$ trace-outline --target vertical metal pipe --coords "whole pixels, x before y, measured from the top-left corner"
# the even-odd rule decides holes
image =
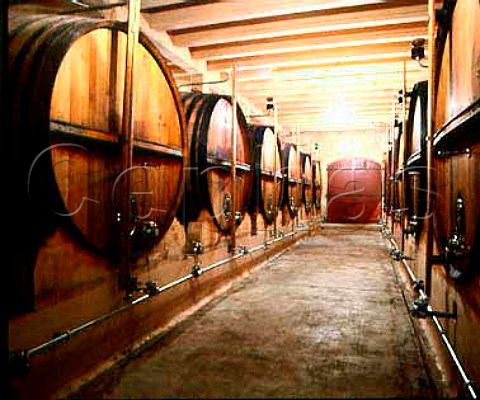
[[[296,123],[296,138],[295,140],[297,156],[297,166],[300,170],[300,175],[302,178],[301,169],[301,159],[300,155],[299,138],[299,125],[300,124]],[[293,222],[292,230],[295,231],[295,227],[299,224],[301,210],[302,212],[301,202],[296,199],[294,200],[300,204],[299,210],[296,210],[296,214],[293,218],[292,224]],[[301,192],[300,195],[301,197]]]
[[[131,201],[130,197],[131,185],[130,172],[125,172],[131,170],[133,161],[133,144],[134,122],[134,87],[135,65],[135,52],[138,40],[139,30],[140,6],[141,0],[129,0],[128,13],[128,25],[127,44],[125,66],[125,77],[122,122],[122,165],[123,181],[121,197],[121,234],[120,243],[121,261],[119,275],[119,284],[121,288],[125,288],[131,276],[131,254],[130,243],[128,237],[129,224],[131,223]]]
[[[402,168],[401,179],[401,188],[403,191],[402,197],[405,205],[406,198],[405,196],[406,176],[405,172],[406,160],[407,139],[406,128],[406,124],[407,114],[406,110],[407,104],[407,96],[406,92],[407,88],[407,83],[406,60],[403,63],[403,81],[402,118],[403,152],[402,156],[402,160],[398,160],[402,163],[401,170]],[[405,230],[406,210],[403,209],[402,204],[400,212],[401,243],[401,252],[403,253],[405,250]]]
[[[381,214],[381,218],[382,224],[386,224],[387,219],[386,210],[387,205],[386,204],[386,178],[387,174],[386,171],[387,165],[387,161],[383,160],[385,161],[382,164],[382,178],[381,176],[382,181],[381,196],[382,201]],[[388,156],[388,146],[387,148],[387,158]]]
[[[13,134],[10,124],[10,105],[7,101],[8,65],[8,2],[1,2],[0,7],[0,126],[6,128],[0,136],[0,159],[3,182],[7,187],[11,187],[11,172],[8,171],[12,164],[8,165],[11,157],[12,158],[8,135]],[[6,280],[4,275],[4,290],[2,290],[2,304],[8,306],[2,309],[5,313],[5,317],[2,317],[1,329],[2,337],[1,352],[0,356],[1,360],[0,366],[4,371],[8,371],[8,362],[9,346],[8,335],[9,325],[7,316],[9,313],[9,302],[12,299],[7,299],[9,293],[8,286],[9,279],[11,272],[7,271]],[[8,265],[15,266],[14,261],[15,258],[12,249],[12,238],[16,235],[5,235],[8,237],[2,240],[1,248],[4,262]],[[9,390],[8,374],[2,374],[0,386],[0,392],[5,394],[4,398],[8,398]],[[3,210],[11,209],[10,199],[8,196],[3,196]],[[4,221],[9,226],[16,226],[13,224],[13,214],[7,212]]]
[[[426,233],[427,239],[425,255],[425,263],[426,271],[425,282],[427,295],[430,296],[431,292],[431,258],[433,250],[433,159],[433,135],[434,99],[436,98],[435,91],[435,70],[436,66],[435,41],[435,0],[429,0],[428,5],[429,20],[428,31],[428,49],[429,65],[428,96],[427,123],[427,195],[426,218]]]
[[[391,158],[389,166],[389,172],[388,183],[390,186],[391,193],[390,194],[390,202],[391,204],[390,211],[391,232],[393,236],[395,232],[395,212],[394,212],[396,201],[396,188],[394,180],[396,151],[395,144],[396,129],[395,125],[396,119],[396,101],[393,104],[393,119],[391,135],[391,141],[392,147]]]
[[[277,235],[277,218],[278,214],[277,193],[278,188],[277,171],[277,151],[280,151],[277,146],[278,138],[278,111],[276,102],[274,100],[273,107],[273,114],[274,112],[273,119],[274,130],[273,141],[274,141],[273,146],[273,150],[274,164],[273,168],[274,176],[274,196],[273,207],[274,211],[273,232],[275,238]]]
[[[231,233],[230,231],[231,239],[231,251],[234,252],[236,245],[236,159],[237,137],[237,115],[236,92],[236,67],[234,64],[232,68],[231,79],[231,89],[232,93],[231,97],[232,103],[232,115],[231,138],[232,149],[231,152],[231,200],[232,220]]]

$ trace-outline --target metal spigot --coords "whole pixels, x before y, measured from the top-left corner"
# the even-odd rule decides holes
[[[267,198],[267,205],[266,213],[269,217],[270,216],[272,215],[274,211],[273,210],[273,195],[271,194],[269,194]]]
[[[415,215],[412,216],[412,217],[408,219],[408,225],[404,230],[404,232],[407,236],[411,234],[411,235],[415,235],[417,231],[418,225],[419,224],[418,217]]]
[[[463,274],[456,266],[459,261],[464,259],[468,256],[470,249],[466,242],[466,227],[465,204],[463,197],[458,193],[456,203],[456,212],[455,227],[453,233],[447,241],[442,254],[430,257],[433,264],[440,264],[448,267],[450,276],[455,279],[459,279]]]
[[[28,351],[23,350],[21,351],[9,352],[9,360],[8,365],[10,375],[20,376],[24,376],[28,374],[31,369],[30,356]]]
[[[242,219],[242,213],[240,211],[236,211],[235,214],[235,222],[237,225],[241,223]]]
[[[194,255],[196,255],[203,254],[204,250],[202,245],[201,242],[197,241],[194,240],[192,243],[192,251]]]
[[[126,296],[127,298],[131,298],[135,292],[139,292],[142,290],[139,285],[138,278],[134,276],[131,276],[126,284],[125,289]]]
[[[230,194],[228,193],[227,192],[224,196],[223,212],[225,217],[226,222],[230,221],[232,212],[232,198]]]

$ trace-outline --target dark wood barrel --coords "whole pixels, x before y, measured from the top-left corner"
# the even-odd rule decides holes
[[[318,160],[313,160],[313,183],[314,187],[313,194],[313,199],[314,205],[317,211],[321,210],[321,203],[322,187],[321,166],[321,162]]]
[[[410,95],[410,102],[406,127],[406,138],[407,142],[406,155],[407,159],[404,178],[406,179],[405,190],[405,204],[407,215],[409,219],[409,227],[412,233],[417,233],[421,230],[422,222],[424,218],[427,197],[426,182],[427,173],[426,166],[426,154],[428,90],[428,81],[423,81],[415,84]]]
[[[403,129],[403,124],[401,124],[396,132],[394,152],[394,188],[395,192],[394,199],[394,212],[398,218],[405,209],[405,185],[404,183],[405,151]]]
[[[302,179],[302,202],[304,206],[307,215],[311,213],[313,205],[314,188],[313,185],[313,167],[311,157],[311,155],[306,153],[300,152],[301,167]]]
[[[425,165],[426,161],[426,149],[427,127],[428,91],[428,81],[423,81],[415,84],[410,95],[410,100],[406,127],[407,145],[406,154],[408,166],[421,165]]]
[[[296,216],[301,206],[302,200],[302,177],[299,153],[297,147],[294,143],[286,142],[282,146],[282,167],[284,179],[284,185],[283,203],[287,208],[292,217]]]
[[[194,93],[185,93],[181,95],[184,102],[187,121],[187,128],[190,146],[189,163],[187,170],[186,186],[183,201],[178,213],[179,219],[185,224],[198,218],[202,209],[207,209],[214,223],[221,232],[226,232],[231,228],[234,218],[238,225],[247,209],[251,191],[253,178],[253,162],[252,145],[248,136],[245,118],[237,103],[237,130],[235,200],[235,210],[231,209],[232,184],[231,177],[231,159],[232,147],[231,128],[232,112],[231,97],[222,95]]]
[[[250,212],[255,213],[259,211],[267,224],[273,223],[275,217],[278,213],[282,198],[281,149],[280,141],[278,137],[275,145],[275,136],[272,127],[261,125],[250,125],[249,130],[254,146],[254,180],[250,204]],[[275,172],[277,179],[275,188]]]
[[[129,172],[122,168],[121,130],[123,107],[126,42],[126,24],[111,21],[69,16],[12,16],[9,28],[9,58],[10,92],[12,104],[12,146],[22,164],[18,170],[21,193],[25,193],[21,207],[27,210],[36,229],[46,234],[60,224],[66,226],[79,238],[96,249],[107,252],[111,249],[114,226],[121,208],[121,188],[128,173],[131,180],[132,226],[146,224],[157,241],[164,235],[173,220],[183,189],[184,150],[186,143],[186,136],[182,105],[178,92],[164,60],[153,42],[141,33],[135,56],[136,72],[134,79],[134,132],[133,168]]]
[[[434,118],[434,157],[433,161],[434,183],[434,233],[439,253],[445,257],[445,264],[451,276],[458,279],[478,270],[478,260],[480,256],[480,176],[478,172],[480,161],[480,142],[478,135],[480,128],[480,3],[476,0],[458,0],[456,1],[444,1],[437,36],[436,94]]]
[[[435,143],[445,139],[456,140],[452,137],[446,138],[448,133],[456,131],[463,136],[461,127],[472,118],[479,118],[480,108],[480,4],[478,0],[444,0],[437,36],[437,56],[436,97],[434,119],[434,130],[436,134]]]

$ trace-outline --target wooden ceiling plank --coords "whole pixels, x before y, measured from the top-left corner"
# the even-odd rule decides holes
[[[403,41],[408,42],[418,38],[428,39],[427,24],[417,22],[410,24],[401,24],[393,26],[381,26],[377,27],[356,29],[348,31],[332,32],[326,32],[282,38],[266,39],[244,42],[239,42],[217,45],[198,47],[194,47],[190,49],[192,57],[210,60],[228,59],[230,58],[280,53],[303,51],[308,50],[347,47],[365,44],[378,44]]]
[[[348,7],[357,7],[370,4],[382,4],[383,0],[301,0],[264,0],[260,2],[256,0],[249,0],[211,1],[207,0],[199,1],[179,2],[174,8],[170,5],[164,6],[164,0],[142,0],[142,13],[154,19],[164,27],[161,29],[187,29],[207,25],[215,25],[255,19],[278,17],[293,14],[306,13],[323,10],[329,10]]]
[[[387,63],[365,63],[342,66],[334,65],[336,66],[313,67],[309,68],[304,66],[288,68],[266,68],[262,70],[243,70],[238,72],[237,82],[247,83],[250,82],[274,82],[275,80],[298,79],[319,79],[332,77],[353,76],[367,76],[373,74],[403,74],[403,63],[397,62],[389,62]],[[410,61],[406,65],[407,78],[411,73],[421,70],[426,72],[426,69],[420,67],[417,62]]]
[[[397,7],[391,7],[391,2],[389,8],[381,8],[363,11],[355,11],[339,14],[321,14],[293,20],[285,19],[280,20],[253,24],[246,20],[244,25],[229,27],[203,27],[198,31],[169,31],[173,42],[179,46],[195,47],[223,43],[303,34],[365,28],[416,22],[426,22],[428,18],[426,5],[420,5]],[[151,26],[157,29],[165,29],[160,25],[156,24],[155,21],[150,21]]]
[[[249,57],[243,57],[226,60],[207,61],[207,69],[211,71],[220,70],[226,70],[235,65],[240,69],[274,67],[278,66],[305,65],[324,65],[326,64],[346,62],[354,60],[361,62],[368,59],[379,60],[391,57],[397,57],[403,55],[406,59],[410,59],[410,47],[407,41],[397,43],[389,43],[378,45],[371,45],[346,47],[339,51],[336,49],[327,49],[297,52],[298,53],[287,53]]]
[[[264,91],[270,89],[280,89],[286,85],[294,85],[298,88],[303,88],[308,91],[330,86],[342,87],[347,85],[351,88],[357,86],[361,86],[363,90],[366,85],[392,87],[392,85],[403,86],[403,75],[400,73],[372,74],[360,76],[351,75],[349,76],[321,78],[315,78],[296,80],[280,80],[258,81],[239,82],[237,86],[239,90],[248,91],[252,90],[259,91]],[[407,76],[407,87],[411,83],[427,79],[427,74],[423,71],[410,72]]]

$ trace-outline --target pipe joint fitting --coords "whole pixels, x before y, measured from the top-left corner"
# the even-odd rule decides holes
[[[457,312],[439,311],[435,311],[430,307],[428,303],[428,299],[424,297],[421,297],[414,300],[412,306],[412,313],[415,317],[422,318],[433,317],[448,318],[457,319]]]
[[[413,287],[415,291],[420,292],[420,290],[425,291],[425,285],[423,280],[417,279],[418,280],[414,281]]]
[[[249,251],[245,245],[241,245],[240,247],[239,245],[239,252],[241,255],[245,255],[249,253]]]
[[[191,271],[192,275],[196,278],[200,276],[203,272],[203,271],[199,264],[194,264]]]
[[[400,250],[396,249],[392,249],[391,252],[392,259],[396,261],[401,261],[404,257],[403,253]]]
[[[161,292],[160,291],[155,281],[147,281],[145,285],[144,292],[150,296],[152,296],[156,295]]]

